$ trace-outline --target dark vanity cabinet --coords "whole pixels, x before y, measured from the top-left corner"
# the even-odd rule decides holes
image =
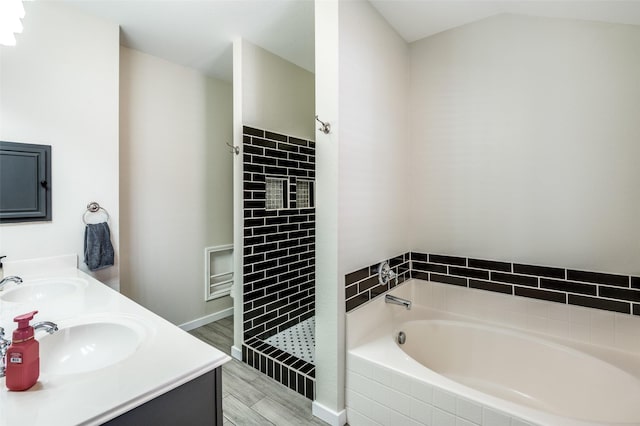
[[[222,366],[215,369],[145,403],[103,424],[110,426],[138,426],[142,425],[169,426],[179,425],[186,426],[223,426],[222,401]]]

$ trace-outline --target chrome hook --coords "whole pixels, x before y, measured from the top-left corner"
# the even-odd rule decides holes
[[[319,130],[325,134],[329,134],[331,130],[331,126],[328,122],[326,123],[322,121],[318,118],[318,115],[316,115],[315,118],[321,125],[321,127],[317,129]]]
[[[234,155],[239,155],[240,151],[240,148],[236,146],[232,145],[227,142],[226,145],[232,150],[229,152],[236,154]]]

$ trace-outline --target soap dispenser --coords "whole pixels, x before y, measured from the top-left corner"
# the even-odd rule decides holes
[[[7,351],[6,356],[6,385],[9,390],[16,391],[23,391],[29,389],[36,383],[39,376],[39,343],[34,337],[34,329],[29,323],[39,311],[35,311],[15,317],[14,321],[18,323],[18,327],[13,333],[12,342]]]

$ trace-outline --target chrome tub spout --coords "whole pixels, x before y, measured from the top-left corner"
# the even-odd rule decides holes
[[[412,302],[408,300],[404,299],[388,294],[386,295],[385,296],[385,301],[386,303],[395,304],[403,306],[408,310],[412,308],[411,307]]]

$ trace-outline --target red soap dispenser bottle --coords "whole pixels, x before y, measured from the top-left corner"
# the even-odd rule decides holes
[[[9,390],[16,391],[23,391],[29,389],[36,383],[39,376],[39,344],[34,337],[34,329],[29,323],[39,311],[34,311],[14,318],[14,321],[18,323],[18,327],[13,333],[12,342],[7,351],[6,356],[6,385]]]

